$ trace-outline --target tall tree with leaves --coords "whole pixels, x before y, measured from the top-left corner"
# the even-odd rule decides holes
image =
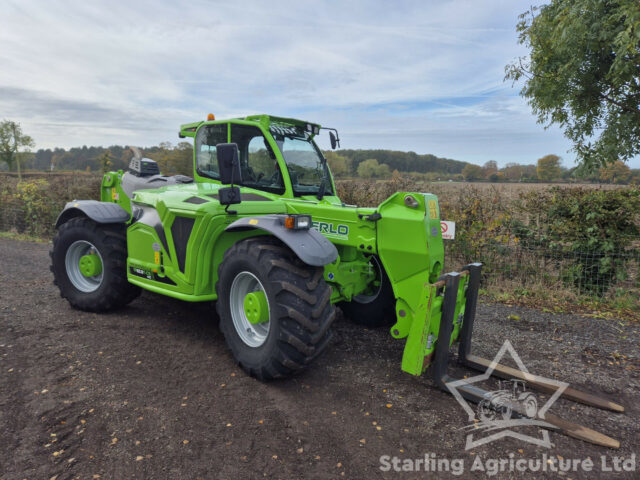
[[[562,170],[560,164],[560,158],[556,155],[550,154],[538,159],[537,164],[536,170],[538,179],[545,181],[552,181],[560,178],[562,174]]]
[[[35,143],[30,136],[24,134],[19,123],[8,120],[3,120],[0,124],[0,161],[4,161],[7,165],[9,170],[13,170],[14,165],[17,165],[18,177],[21,181],[21,175],[19,154],[21,148],[27,149],[34,147]]]
[[[573,143],[577,158],[583,168],[592,170],[619,160],[625,161],[640,153],[640,2],[636,0],[551,0],[550,4],[523,13],[517,26],[519,41],[531,51],[527,58],[520,58],[506,67],[506,79],[525,81],[520,94],[527,99],[540,123],[561,125],[566,135]]]

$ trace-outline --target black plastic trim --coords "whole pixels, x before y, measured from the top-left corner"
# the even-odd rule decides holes
[[[116,203],[106,202],[102,202],[94,200],[76,200],[68,202],[55,223],[55,229],[72,218],[80,216],[85,216],[98,223],[102,224],[125,223],[129,221],[130,215],[126,210]]]
[[[177,260],[180,271],[184,273],[185,266],[187,245],[192,231],[195,220],[188,217],[176,216],[171,227],[171,232],[176,252]]]

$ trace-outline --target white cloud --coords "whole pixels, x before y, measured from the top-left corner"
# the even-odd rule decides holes
[[[217,117],[261,113],[300,117],[340,128],[344,148],[391,148],[436,154],[481,163],[486,160],[531,162],[548,152],[564,155],[569,145],[557,130],[543,131],[511,85],[503,83],[504,65],[523,52],[517,44],[514,29],[518,14],[530,5],[506,0],[478,1],[325,2],[193,1],[186,3],[167,1],[121,2],[40,2],[5,1],[0,18],[0,117],[19,121],[40,147],[122,143],[148,145],[177,138],[178,124],[194,121],[212,110]]]

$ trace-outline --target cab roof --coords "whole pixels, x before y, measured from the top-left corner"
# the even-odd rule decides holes
[[[306,129],[309,125],[315,130],[319,130],[321,126],[319,124],[297,119],[267,115],[265,114],[257,114],[244,117],[240,117],[216,120],[206,120],[180,125],[179,138],[194,137],[199,126],[203,124],[215,124],[238,121],[247,122],[253,122],[267,129],[272,125],[280,124],[305,127]]]

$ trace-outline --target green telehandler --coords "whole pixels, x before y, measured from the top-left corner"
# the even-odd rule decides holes
[[[430,367],[436,385],[447,392],[452,378],[447,375],[450,345],[459,341],[458,359],[464,366],[484,371],[492,362],[469,353],[481,274],[481,264],[466,265],[460,272],[443,273],[444,253],[437,196],[414,192],[397,192],[374,209],[345,204],[337,197],[335,184],[324,157],[313,138],[323,130],[319,124],[288,118],[259,115],[217,121],[211,114],[207,120],[181,125],[179,136],[193,138],[194,176],[162,176],[156,163],[136,149],[128,171],[106,172],[101,183],[101,200],[75,200],[68,203],[58,218],[51,256],[55,285],[74,308],[97,313],[121,307],[135,299],[142,289],[190,302],[215,301],[221,330],[236,361],[249,374],[262,380],[287,377],[306,368],[329,344],[337,304],[352,321],[371,327],[389,326],[391,337],[406,340],[401,370],[419,376]],[[617,448],[618,442],[598,432],[547,414],[545,420],[564,433],[598,444]],[[528,374],[499,364],[492,367],[493,375],[527,380],[528,385],[553,393],[558,388]],[[593,406],[621,412],[621,405],[569,388],[562,395]],[[468,384],[457,389],[466,400],[480,403],[489,393]],[[339,146],[338,131],[327,128],[332,148]],[[514,415],[525,415],[513,406]]]

